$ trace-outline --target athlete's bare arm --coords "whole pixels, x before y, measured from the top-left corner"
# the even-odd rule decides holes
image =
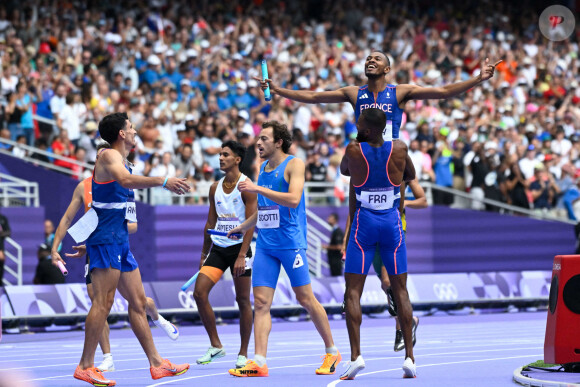
[[[347,102],[354,106],[358,90],[358,87],[354,86],[348,86],[336,90],[319,92],[307,90],[293,90],[280,87],[273,83],[271,79],[263,80],[254,76],[255,80],[259,81],[263,90],[265,90],[269,85],[271,93],[299,102],[311,104],[326,103],[340,103]]]
[[[391,156],[389,160],[388,169],[390,179],[393,184],[399,184],[403,181],[407,183],[415,179],[416,174],[414,166],[410,157],[408,154],[408,148],[406,144],[399,140],[394,140],[393,144]]]
[[[289,184],[288,192],[280,192],[259,186],[248,180],[238,183],[239,190],[243,192],[251,192],[259,194],[283,206],[293,208],[297,208],[300,203],[302,197],[305,180],[305,166],[303,161],[297,158],[294,158],[288,163],[284,173],[284,178]]]
[[[245,216],[247,220],[257,213],[257,196],[255,193],[245,192],[241,193],[246,209],[245,210]],[[239,255],[245,257],[250,245],[253,237],[254,229],[253,225],[247,228],[244,236],[244,240],[241,247]]]
[[[58,247],[61,243],[76,214],[83,206],[84,183],[81,181],[74,190],[71,201],[56,230],[52,246],[51,255],[53,264],[56,265],[59,261],[66,265],[66,263],[62,258],[58,252]]]
[[[347,224],[346,222],[344,241],[343,246],[344,244],[344,249],[343,253],[346,252],[348,246],[349,238],[351,232],[352,220],[354,219],[354,215],[356,210],[356,195],[353,183],[351,178],[349,186],[349,214],[347,218]]]
[[[111,148],[111,150],[100,153],[99,161],[95,167],[95,178],[101,182],[113,180],[117,181],[123,188],[140,189],[162,186],[166,177],[148,177],[131,174],[124,166],[122,155],[117,151]],[[167,180],[165,187],[175,194],[182,194],[188,192],[190,188],[185,178],[181,179],[172,177]]]
[[[254,230],[254,226],[248,228],[244,234],[243,241],[236,261],[234,265],[234,277],[237,278],[245,273],[245,258],[253,238]],[[254,193],[246,192],[242,192],[241,195],[243,201],[245,205],[245,215],[246,219],[250,218],[253,214],[257,213],[257,195]]]
[[[428,207],[428,204],[426,198],[425,193],[423,189],[420,185],[416,178],[406,184],[410,187],[414,197],[414,200],[410,200],[406,199],[404,201],[404,207],[407,207],[415,209],[420,209]]]
[[[460,94],[489,79],[493,76],[495,68],[502,60],[497,61],[495,64],[491,65],[487,57],[485,61],[482,65],[482,70],[479,75],[469,80],[455,83],[439,87],[423,87],[415,85],[405,84],[400,85],[396,87],[397,100],[399,104],[403,104],[407,101],[412,100],[435,99],[445,99],[453,97]]]
[[[203,266],[205,260],[209,254],[212,243],[211,236],[207,232],[208,229],[213,229],[217,222],[217,215],[214,198],[217,187],[219,183],[215,182],[211,185],[208,197],[209,207],[208,215],[206,223],[204,228],[204,232],[203,236],[204,240],[201,253],[200,265],[199,268]]]

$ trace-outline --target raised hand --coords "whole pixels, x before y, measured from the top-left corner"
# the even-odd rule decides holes
[[[480,78],[482,82],[487,80],[493,77],[495,69],[496,66],[504,60],[500,60],[493,64],[494,65],[489,64],[489,58],[486,58],[484,62],[481,67]]]
[[[274,92],[275,94],[275,90],[276,86],[271,79],[267,79],[263,80],[263,79],[258,77],[254,77],[252,78],[260,83],[260,86],[263,91],[270,87],[270,92],[272,93]]]

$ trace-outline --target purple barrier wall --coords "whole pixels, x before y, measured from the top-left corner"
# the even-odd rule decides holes
[[[198,271],[203,243],[203,232],[207,218],[208,206],[159,206],[155,208],[156,223],[155,221],[156,244],[155,248],[157,260],[157,280],[162,281],[181,280],[185,281]]]
[[[451,209],[446,207],[433,206],[425,210],[407,210],[408,227],[407,244],[409,263],[409,271],[413,273],[444,273],[478,271],[550,270],[554,255],[573,253],[575,248],[575,236],[571,225],[476,211]],[[179,281],[188,279],[198,268],[207,212],[207,206],[164,206],[152,207],[138,202],[139,231],[131,237],[131,248],[140,265],[143,279],[147,281]],[[47,217],[57,224],[67,207],[77,182],[66,176],[34,166],[9,156],[0,155],[0,171],[31,181],[38,181],[40,188],[40,201]],[[347,207],[310,207],[314,212],[325,220],[332,211],[339,214],[341,227],[344,227],[347,214]],[[68,265],[69,273],[66,282],[83,282],[84,260],[71,261]],[[63,242],[63,251],[70,251],[73,241],[68,235]],[[36,249],[42,238],[33,247],[32,261],[36,262]],[[25,280],[31,280],[31,276],[27,273]]]
[[[16,207],[11,207],[7,208],[2,208],[1,212],[8,218],[12,232],[11,238],[22,246],[23,258],[23,284],[32,284],[38,262],[37,255],[37,251],[40,244],[44,242],[44,213],[45,211],[43,207],[34,208]],[[7,243],[5,243],[6,250],[14,254],[16,251]],[[7,261],[7,265],[16,271],[16,266],[13,262]],[[12,282],[16,281],[10,276],[5,273],[5,278]]]
[[[56,225],[67,208],[73,192],[78,182],[70,177],[60,173],[45,169],[10,156],[0,154],[0,171],[8,174],[28,181],[37,182],[39,186],[39,192],[40,204],[45,207],[45,215],[47,219],[51,219]]]
[[[549,294],[552,272],[548,271],[501,272],[434,274],[411,274],[408,278],[409,299],[414,303],[467,302],[490,300],[499,300],[534,299],[547,300]],[[7,287],[5,296],[0,296],[0,302],[4,317],[37,315],[52,316],[56,314],[87,313],[90,307],[90,302],[84,284],[64,284],[35,286]],[[144,282],[146,295],[153,298],[159,310],[192,311],[198,310],[193,296],[193,289],[189,288],[186,292],[179,290],[182,282],[178,281]],[[315,296],[324,305],[342,305],[345,286],[344,277],[312,278],[312,288]],[[233,279],[219,281],[210,294],[210,302],[214,308],[237,309]],[[383,305],[388,301],[377,276],[370,276],[367,280],[361,299],[363,305]],[[289,306],[294,308],[298,303],[287,277],[280,279],[273,301],[273,307]],[[127,312],[127,303],[117,292],[112,312]]]
[[[407,209],[407,247],[410,273],[445,273],[478,271],[541,270],[550,270],[555,255],[574,253],[576,241],[572,225],[556,222],[551,222],[487,212],[453,209],[441,206],[433,206],[426,209],[417,210]],[[340,224],[343,229],[348,214],[347,207],[311,207],[310,209],[323,219],[327,218],[330,213],[337,212],[340,217]]]

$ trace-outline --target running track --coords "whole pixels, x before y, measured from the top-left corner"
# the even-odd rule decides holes
[[[234,324],[218,326],[218,330],[228,355],[206,366],[195,365],[195,359],[204,353],[210,344],[202,326],[183,326],[180,330],[181,337],[174,343],[155,327],[151,328],[160,354],[176,363],[191,362],[192,368],[182,376],[154,381],[150,378],[147,360],[132,332],[128,329],[111,330],[111,343],[117,371],[105,374],[118,382],[117,386],[298,386],[302,387],[319,386],[345,387],[349,385],[374,386],[515,386],[511,376],[516,368],[542,358],[546,312],[450,316],[446,315],[421,317],[417,335],[418,339],[415,351],[418,374],[416,379],[402,379],[403,352],[393,353],[394,319],[381,316],[376,318],[364,317],[361,338],[366,367],[354,381],[339,381],[338,377],[343,369],[342,364],[337,367],[337,374],[329,376],[318,376],[313,372],[321,363],[323,344],[311,322],[274,322],[270,338],[268,360],[270,376],[266,378],[233,378],[226,371],[234,366],[239,344],[238,327]],[[5,333],[0,344],[0,384],[8,382],[6,372],[19,373],[22,379],[34,386],[88,386],[83,382],[73,379],[72,374],[80,358],[84,335],[82,331],[10,335]],[[348,338],[344,320],[330,320],[336,344],[343,355],[344,361],[350,360]],[[99,348],[95,361],[99,363],[102,357]],[[250,345],[250,355],[253,355],[253,336]]]

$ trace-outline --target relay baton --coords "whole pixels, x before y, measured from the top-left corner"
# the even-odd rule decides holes
[[[213,229],[208,229],[207,232],[208,234],[213,235],[219,236],[223,236],[227,237],[229,233],[220,231]],[[235,233],[233,234],[230,235],[238,238],[240,238],[244,235],[241,233]]]
[[[198,272],[192,276],[184,285],[182,285],[181,289],[182,291],[186,291],[196,280],[198,276],[199,272]]]
[[[269,79],[268,78],[268,73],[266,60],[262,60],[261,64],[262,70],[262,76],[263,80]],[[266,101],[270,101],[271,99],[271,97],[269,85],[268,86],[264,91],[264,97]]]
[[[67,270],[61,261],[58,261],[57,263],[58,267],[62,273],[64,277],[68,275],[68,271]]]

